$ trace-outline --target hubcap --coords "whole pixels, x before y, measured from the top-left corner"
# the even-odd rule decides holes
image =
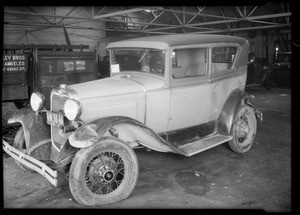
[[[104,174],[104,178],[106,181],[107,182],[111,181],[113,179],[114,175],[114,173],[110,171],[109,171]]]

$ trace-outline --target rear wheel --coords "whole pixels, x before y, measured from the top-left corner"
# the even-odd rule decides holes
[[[231,132],[232,137],[233,135],[233,139],[229,141],[229,145],[232,150],[239,153],[244,153],[248,151],[251,147],[253,144],[255,138],[257,126],[257,122],[255,114],[253,110],[247,105],[241,105],[239,108],[235,117],[234,123]]]
[[[75,156],[70,168],[69,177],[69,184],[71,192],[74,198],[81,204],[89,206],[109,204],[120,201],[128,197],[135,187],[138,177],[139,170],[138,167],[138,160],[132,148],[118,138],[112,137],[106,137],[101,139],[90,147],[80,149]]]

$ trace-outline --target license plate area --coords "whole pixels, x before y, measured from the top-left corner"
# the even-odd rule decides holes
[[[57,127],[61,127],[64,126],[64,116],[60,113],[47,111],[46,114],[47,112],[47,124]]]

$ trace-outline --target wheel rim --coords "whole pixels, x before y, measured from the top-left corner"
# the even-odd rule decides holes
[[[110,194],[116,191],[120,186],[124,178],[125,173],[125,169],[124,160],[121,156],[115,152],[105,151],[92,158],[86,167],[85,182],[86,187],[89,192],[94,195],[99,195],[101,196]]]
[[[235,138],[238,145],[244,148],[250,146],[254,132],[254,123],[247,109],[241,114],[240,114],[235,125]]]

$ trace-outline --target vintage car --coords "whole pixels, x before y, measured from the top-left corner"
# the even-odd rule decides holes
[[[20,167],[40,173],[56,186],[58,182],[58,172],[68,173],[69,187],[73,196],[80,204],[91,206],[113,203],[127,198],[133,190],[137,182],[139,171],[138,161],[134,149],[143,148],[161,152],[176,153],[185,156],[191,156],[221,144],[227,142],[232,150],[238,153],[246,153],[253,145],[258,123],[262,123],[262,113],[254,107],[252,101],[253,97],[244,91],[246,81],[248,50],[249,44],[247,40],[239,37],[215,35],[199,35],[182,34],[176,35],[145,37],[111,43],[106,47],[110,55],[111,77],[73,85],[62,85],[52,90],[50,110],[44,107],[44,95],[35,91],[31,96],[31,107],[25,108],[17,112],[9,119],[9,123],[20,122],[22,127],[17,134],[13,146],[3,140],[3,149],[14,158]]]
[[[278,53],[275,60],[271,65],[271,69],[274,74],[274,78],[276,85],[281,86],[290,86],[291,84],[291,71],[292,67],[291,62],[291,52],[284,52],[282,53]]]
[[[270,68],[270,66],[263,65],[257,62],[256,61],[255,53],[254,52],[250,52],[248,56],[248,64],[247,73],[246,88],[261,86],[265,87],[267,90],[271,90],[274,80],[274,73]]]

